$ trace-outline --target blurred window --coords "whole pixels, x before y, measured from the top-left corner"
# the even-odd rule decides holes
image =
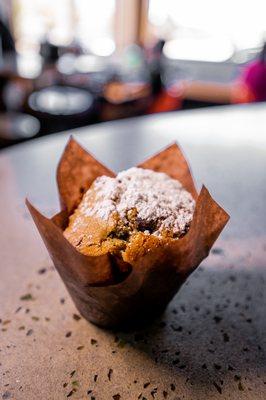
[[[57,45],[69,45],[74,39],[85,49],[100,55],[108,55],[112,53],[115,47],[113,37],[113,20],[115,8],[115,0],[13,0],[13,16],[17,50],[21,53],[32,52],[37,52],[42,41],[46,39]]]
[[[150,0],[149,5],[149,21],[151,30],[158,37],[165,38],[168,42],[165,47],[164,51],[166,56],[172,59],[180,59],[221,62],[231,58],[234,53],[248,49],[260,47],[265,37],[266,25],[265,27],[266,4],[266,0],[224,0],[219,2],[212,0]]]
[[[114,24],[115,4],[115,0],[74,0],[74,5],[76,12],[76,37],[84,48],[86,48],[96,55],[103,56],[108,56],[115,50],[114,35]]]

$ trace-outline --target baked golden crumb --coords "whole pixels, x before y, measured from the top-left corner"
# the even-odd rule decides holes
[[[114,178],[103,176],[96,179],[89,190],[85,193],[79,205],[69,219],[69,224],[64,233],[65,237],[82,253],[88,255],[98,255],[107,253],[116,254],[125,249],[130,242],[143,243],[143,235],[152,235],[157,238],[174,240],[183,236],[188,230],[193,214],[195,203],[190,193],[183,188],[179,181],[172,179],[168,175],[141,168],[132,168],[121,172]]]

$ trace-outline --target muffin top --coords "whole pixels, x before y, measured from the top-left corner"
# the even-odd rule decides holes
[[[155,172],[151,170],[134,167],[121,172],[114,178],[103,176],[97,178],[83,197],[78,207],[70,218],[69,225],[64,233],[67,239],[84,254],[94,254],[97,249],[103,251],[114,251],[124,249],[133,236],[141,232],[147,235],[153,235],[159,238],[167,237],[177,239],[183,236],[187,231],[193,216],[195,202],[190,193],[184,189],[180,182],[163,173]]]

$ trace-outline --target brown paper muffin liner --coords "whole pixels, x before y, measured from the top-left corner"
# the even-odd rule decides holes
[[[99,256],[86,256],[77,251],[63,235],[63,231],[68,224],[68,217],[78,205],[84,193],[98,176],[104,175],[115,176],[115,174],[100,163],[80,146],[74,139],[70,138],[59,163],[57,170],[57,179],[62,211],[49,220],[32,206],[27,199],[26,203],[55,266],[64,282],[79,312],[88,320],[102,327],[112,327],[134,325],[141,321],[145,321],[162,312],[187,278],[208,254],[212,246],[229,219],[228,215],[212,198],[207,189],[203,186],[198,196],[188,164],[179,147],[175,143],[138,166],[165,173],[171,177],[180,181],[196,200],[196,205],[190,229],[185,236],[177,240],[168,242],[152,236],[144,235],[139,237],[136,243],[132,242],[123,253],[123,260],[118,261],[112,254],[106,254]]]

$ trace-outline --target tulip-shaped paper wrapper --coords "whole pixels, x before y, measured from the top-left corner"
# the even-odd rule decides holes
[[[81,200],[83,194],[97,177],[104,175],[114,177],[114,173],[106,168],[80,146],[72,137],[66,147],[57,169],[57,179],[62,211],[50,219],[46,218],[27,201],[27,205],[55,266],[64,282],[79,312],[88,320],[102,327],[109,327],[131,325],[147,319],[162,312],[187,278],[208,254],[212,246],[229,219],[228,215],[212,198],[207,189],[203,186],[198,196],[187,162],[178,146],[175,143],[138,166],[167,174],[172,178],[179,180],[185,189],[189,191],[196,201],[195,210],[189,231],[181,238],[167,243],[151,235],[143,235],[141,243],[134,247],[134,243],[124,251],[122,263],[126,266],[126,273],[117,275],[119,264],[113,255],[109,253],[98,256],[89,256],[81,254],[63,235],[63,231],[68,224],[68,219]]]

